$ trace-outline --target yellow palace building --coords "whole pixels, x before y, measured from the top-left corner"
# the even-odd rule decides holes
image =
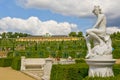
[[[41,41],[73,41],[80,40],[80,37],[69,37],[65,35],[55,35],[53,36],[35,36],[21,37],[16,39],[16,41],[34,41],[38,42]]]

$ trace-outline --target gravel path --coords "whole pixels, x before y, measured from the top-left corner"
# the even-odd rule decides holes
[[[4,67],[6,68],[0,67],[0,80],[36,80],[24,74],[19,71],[14,70],[9,67]]]

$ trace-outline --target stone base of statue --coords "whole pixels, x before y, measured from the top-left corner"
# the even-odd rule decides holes
[[[107,77],[114,76],[114,74],[112,68],[112,67],[115,63],[115,59],[108,59],[102,58],[104,59],[99,58],[97,59],[86,59],[86,61],[89,66],[89,73],[88,71],[89,77]]]

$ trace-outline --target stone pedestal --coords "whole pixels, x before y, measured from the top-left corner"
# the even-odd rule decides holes
[[[89,66],[89,73],[88,71],[89,77],[107,77],[114,76],[114,74],[112,68],[113,64],[115,64],[115,59],[86,59],[86,61]]]
[[[52,67],[52,62],[53,62],[51,58],[47,58],[46,61],[46,62],[43,69],[44,70],[42,79],[45,80],[50,80],[50,76]]]

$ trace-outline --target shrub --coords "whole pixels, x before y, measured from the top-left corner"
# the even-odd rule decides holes
[[[3,67],[4,63],[4,59],[2,58],[0,58],[0,67]]]
[[[51,76],[50,80],[120,80],[120,64],[115,64],[113,67],[114,77],[93,77],[95,78],[91,77],[88,77],[88,65],[84,63],[80,63],[82,64],[76,64],[62,65],[58,64],[60,65],[53,65],[51,72]]]
[[[7,57],[12,58],[13,56],[13,51],[9,51],[11,52],[8,52]]]
[[[113,53],[113,58],[118,59],[120,58],[120,54],[118,53],[120,53],[120,49],[118,48],[114,50],[113,49],[112,55]]]
[[[88,66],[87,65],[83,63],[84,64],[76,64],[62,65],[54,65],[52,66],[51,75],[51,79],[49,80],[81,80],[88,75]]]
[[[21,64],[21,59],[18,57],[14,58],[13,57],[13,61],[11,67],[16,70],[20,70]]]
[[[77,59],[75,59],[75,62],[78,63],[85,63],[85,59],[81,58]]]
[[[113,67],[113,71],[115,76],[116,76],[120,75],[120,64],[115,64]]]
[[[0,58],[0,67],[7,67],[11,66],[12,62],[12,58]]]

